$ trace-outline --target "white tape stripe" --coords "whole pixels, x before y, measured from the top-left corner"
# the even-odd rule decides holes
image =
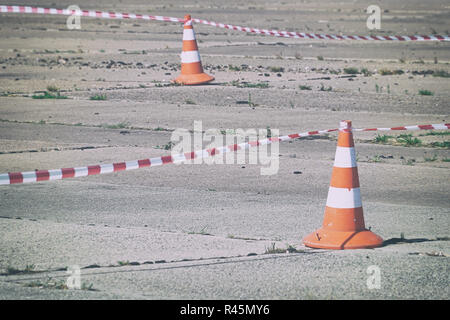
[[[406,130],[420,130],[420,128],[416,125],[412,126],[405,126]]]
[[[226,153],[230,151],[229,150],[227,146],[220,146],[222,147],[217,147],[216,150],[217,153],[220,154]]]
[[[250,147],[249,143],[241,143],[237,145],[240,147],[240,150],[244,150],[249,148]]]
[[[200,151],[195,151],[196,158],[206,158],[210,157],[210,154],[205,150],[198,150]]]
[[[10,184],[10,181],[9,174],[0,174],[0,185],[9,184]]]
[[[446,130],[449,128],[443,124],[433,124],[432,127],[437,130]]]
[[[88,168],[86,167],[76,167],[78,168],[74,168],[75,173],[74,176],[74,177],[78,177],[87,176],[88,174]]]
[[[125,162],[126,168],[126,170],[132,170],[137,169],[139,168],[139,164],[137,160],[133,161],[129,161]],[[153,166],[153,163],[152,164]]]
[[[158,166],[163,164],[162,161],[163,160],[159,157],[157,158],[151,158],[150,160],[151,166]]]
[[[356,155],[354,147],[343,147],[337,146],[336,152],[335,156],[334,167],[343,168],[352,168],[357,167],[356,159]]]
[[[22,172],[23,179],[23,183],[34,182],[36,182],[36,173],[33,171],[29,171],[31,172]]]
[[[183,36],[183,40],[196,40],[194,30],[192,29],[184,29]]]
[[[360,193],[360,188],[349,189],[345,188],[336,188],[330,186],[329,189],[327,201],[326,206],[334,208],[342,208],[340,209],[349,208],[357,208],[362,206],[361,198]]]
[[[114,166],[111,164],[102,164],[104,165],[100,165],[100,174],[107,173],[115,172],[114,171]]]
[[[184,154],[174,154],[176,155],[172,155],[173,162],[175,163],[182,162],[186,161],[186,158]]]
[[[181,53],[181,63],[193,63],[200,62],[200,56],[198,51],[185,51]]]
[[[49,172],[49,180],[57,180],[62,179],[62,170],[60,169],[53,169],[55,170],[51,170],[47,171]]]

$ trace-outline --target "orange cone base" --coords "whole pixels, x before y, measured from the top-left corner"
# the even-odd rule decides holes
[[[214,80],[214,77],[211,76],[205,73],[201,73],[197,74],[181,74],[180,76],[173,80],[173,82],[186,85],[196,85],[206,83]]]
[[[383,239],[374,233],[366,229],[359,231],[342,231],[328,230],[325,228],[321,228],[303,238],[303,242],[307,247],[326,249],[340,250],[347,249],[359,249],[380,247],[383,243]]]

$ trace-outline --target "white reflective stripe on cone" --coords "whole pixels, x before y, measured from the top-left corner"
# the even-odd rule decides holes
[[[183,36],[183,40],[196,40],[194,30],[192,29],[184,29]]]
[[[186,51],[181,53],[181,62],[184,63],[191,63],[200,62],[200,56],[198,51]]]
[[[352,168],[357,166],[356,161],[356,155],[354,147],[343,147],[337,146],[335,157],[334,167],[345,168]]]
[[[360,188],[346,189],[348,188],[336,188],[330,186],[329,189],[327,201],[326,206],[334,208],[342,208],[340,209],[349,208],[357,208],[362,206],[360,194]]]

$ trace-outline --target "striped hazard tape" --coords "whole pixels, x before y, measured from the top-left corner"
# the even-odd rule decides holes
[[[335,35],[295,32],[263,29],[244,27],[216,22],[200,19],[192,19],[194,22],[216,27],[232,30],[263,35],[290,38],[320,40],[351,40],[382,41],[450,41],[450,35],[419,35],[403,36],[397,35],[379,36],[371,35],[367,36],[349,35]],[[106,12],[89,10],[75,10],[22,6],[0,5],[0,13],[30,13],[39,14],[62,15],[70,15],[90,17],[110,19],[136,19],[162,21],[171,22],[184,23],[185,19],[170,17],[125,13]]]
[[[184,23],[184,19],[182,19],[171,17],[160,16],[146,15],[127,13],[106,12],[90,10],[74,10],[64,9],[46,8],[36,7],[22,6],[0,5],[0,13],[22,13],[41,14],[60,15],[64,15],[69,16],[69,15],[89,17],[109,19],[136,19],[162,21],[171,22]]]
[[[389,36],[377,36],[339,35],[304,33],[284,31],[261,29],[237,26],[209,21],[200,19],[193,19],[194,22],[232,30],[263,35],[290,38],[320,40],[364,40],[371,41],[375,40],[384,41],[450,41],[450,35],[423,35],[401,36],[397,35]]]
[[[5,185],[27,183],[78,177],[103,174],[156,166],[173,163],[179,163],[196,159],[202,159],[221,154],[243,150],[262,145],[270,144],[273,142],[282,142],[309,136],[339,131],[339,129],[327,129],[287,135],[278,137],[274,137],[216,148],[207,149],[180,154],[130,161],[109,164],[95,165],[82,167],[66,168],[50,170],[40,170],[24,172],[16,172],[0,174],[0,185]],[[386,128],[381,128],[351,129],[354,131],[377,131],[400,130],[446,130],[450,129],[450,123],[446,124],[439,124],[423,125],[405,126]]]

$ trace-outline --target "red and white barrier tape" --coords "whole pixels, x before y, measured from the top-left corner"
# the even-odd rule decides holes
[[[424,35],[402,36],[395,35],[393,36],[374,36],[342,35],[316,34],[312,33],[304,33],[284,31],[261,29],[237,26],[209,21],[200,19],[193,19],[194,22],[237,31],[280,37],[304,39],[323,40],[366,40],[371,41],[375,40],[386,41],[450,41],[450,35]]]
[[[111,19],[134,19],[151,20],[184,23],[184,19],[182,19],[171,17],[158,16],[146,15],[127,13],[105,12],[89,10],[70,10],[64,9],[46,8],[23,6],[18,6],[0,5],[0,13],[22,13],[43,14],[58,15],[62,15],[71,16],[69,15]]]
[[[365,129],[352,128],[352,131],[356,132],[367,131],[389,131],[406,130],[410,131],[421,130],[446,130],[450,129],[450,123],[446,124],[438,124],[420,125],[404,126],[385,128],[363,128]]]
[[[375,40],[382,41],[450,41],[450,35],[423,35],[401,36],[397,35],[389,36],[369,36],[347,35],[336,35],[322,34],[306,33],[283,31],[262,29],[237,26],[228,24],[218,23],[211,21],[200,19],[192,19],[194,22],[226,29],[250,33],[280,37],[302,39],[325,40],[362,40],[371,41]],[[126,13],[105,12],[88,10],[80,10],[82,11],[50,8],[41,8],[25,6],[20,6],[0,5],[0,13],[30,13],[41,14],[64,15],[71,15],[111,19],[134,19],[151,20],[184,23],[184,19],[170,17],[146,15]]]
[[[278,137],[273,137],[265,139],[226,146],[218,148],[207,149],[179,154],[117,163],[88,166],[84,167],[66,168],[50,170],[40,170],[25,172],[17,172],[0,174],[0,185],[5,185],[37,182],[51,180],[58,180],[68,178],[102,174],[128,170],[132,170],[146,167],[157,166],[172,163],[178,163],[188,161],[195,159],[202,159],[221,154],[243,150],[260,145],[270,144],[273,142],[282,142],[314,135],[338,131],[340,129],[329,129],[325,130],[312,131],[287,135]],[[353,128],[352,131],[377,131],[400,130],[446,130],[450,129],[450,123],[448,124],[440,124],[422,125],[406,126],[387,128],[373,128],[359,129]]]

